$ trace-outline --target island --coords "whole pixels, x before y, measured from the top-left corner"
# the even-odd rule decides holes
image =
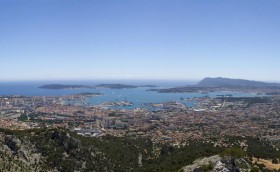
[[[130,85],[120,84],[101,84],[94,86],[96,87],[103,88],[118,89],[133,88],[137,88],[137,86]]]
[[[117,89],[129,89],[141,87],[151,87],[149,88],[154,87],[158,87],[155,85],[150,85],[136,86],[132,85],[120,84],[101,84],[94,86],[97,88],[102,88]]]
[[[146,87],[151,88],[158,87],[155,85],[144,85],[138,86],[122,84],[99,84],[94,86],[86,85],[72,85],[54,84],[47,84],[49,85],[44,85],[39,87],[39,88],[44,89],[90,89],[101,88],[118,89],[129,89],[141,87]]]
[[[92,89],[96,88],[94,86],[84,85],[71,85],[55,84],[51,84],[47,85],[44,85],[39,87],[39,88],[44,89],[86,89],[84,88],[88,89]]]

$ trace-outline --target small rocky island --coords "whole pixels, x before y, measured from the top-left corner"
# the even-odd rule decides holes
[[[95,86],[101,88],[117,89],[128,89],[142,87],[158,87],[154,85],[150,85],[136,86],[132,85],[118,84],[100,84]]]
[[[137,88],[137,86],[130,85],[120,84],[101,84],[94,86],[96,87],[103,88],[118,89],[133,88]]]
[[[153,87],[158,87],[155,85],[143,85],[137,86],[133,85],[117,84],[101,84],[94,86],[97,88],[103,88],[118,89],[124,89],[135,88],[144,87],[148,87],[152,88]]]
[[[44,85],[39,87],[39,88],[44,89],[84,89],[84,88],[88,89],[92,89],[96,88],[94,86],[84,85],[71,85],[55,84],[51,84],[47,85]]]
[[[48,85],[44,85],[39,87],[39,88],[44,89],[90,89],[101,88],[118,89],[129,89],[141,87],[148,87],[152,88],[153,87],[158,87],[155,85],[144,85],[138,86],[122,84],[99,84],[94,86],[86,85],[72,85],[54,84],[50,84]]]

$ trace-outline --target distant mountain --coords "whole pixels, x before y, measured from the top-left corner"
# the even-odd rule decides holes
[[[265,82],[255,81],[240,79],[234,79],[218,77],[216,78],[211,78],[207,77],[202,80],[196,85],[189,85],[178,87],[159,89],[150,89],[147,91],[156,91],[162,93],[178,92],[182,93],[187,92],[207,92],[228,91],[245,91],[257,90],[261,92],[259,93],[264,93],[264,88],[266,89],[265,93],[269,95],[276,95],[280,94],[280,84],[278,83],[269,83]]]
[[[236,86],[240,87],[251,86],[259,87],[268,86],[280,86],[280,84],[255,81],[249,80],[239,79],[221,78],[223,77],[212,78],[206,77],[208,78],[205,78],[198,83],[198,86],[206,86],[219,87]]]
[[[52,84],[48,85],[44,85],[39,87],[39,88],[44,89],[80,89],[84,88],[93,89],[96,87],[85,85],[69,85],[55,84]]]

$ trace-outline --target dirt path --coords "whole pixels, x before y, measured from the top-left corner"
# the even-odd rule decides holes
[[[266,167],[267,168],[271,170],[278,169],[276,170],[280,169],[280,164],[274,164],[273,165],[272,160],[260,159],[258,160],[257,158],[253,158],[253,163],[257,162],[259,164],[264,164]]]

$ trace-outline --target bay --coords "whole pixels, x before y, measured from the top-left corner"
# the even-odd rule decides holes
[[[194,103],[181,100],[187,98],[202,97],[206,96],[213,97],[220,95],[230,94],[234,97],[253,97],[258,95],[252,93],[234,92],[211,92],[207,94],[197,93],[160,93],[152,91],[146,91],[150,88],[144,87],[129,89],[110,89],[106,88],[86,89],[68,89],[63,90],[41,89],[37,87],[47,84],[66,84],[87,85],[91,85],[93,86],[98,84],[117,83],[134,85],[138,86],[143,85],[156,85],[160,88],[166,88],[186,85],[191,84],[195,84],[195,81],[157,81],[147,80],[149,81],[141,80],[130,81],[122,80],[101,80],[97,81],[46,81],[12,82],[0,82],[0,96],[11,95],[34,96],[59,96],[72,94],[87,93],[100,93],[103,95],[89,98],[85,102],[91,105],[98,105],[107,102],[115,102],[126,101],[134,103],[132,106],[111,107],[111,108],[122,109],[128,109],[141,108],[146,107],[146,104],[153,103],[161,103],[171,101],[176,101],[184,104],[190,107],[194,105],[192,104]]]

